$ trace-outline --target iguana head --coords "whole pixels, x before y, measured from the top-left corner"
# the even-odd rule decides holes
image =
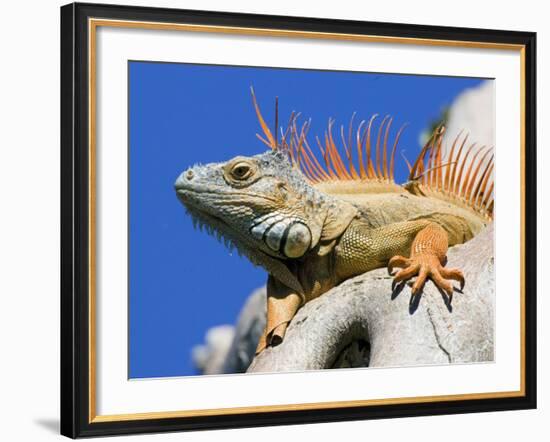
[[[292,166],[285,153],[278,151],[270,151],[251,157],[236,157],[225,163],[215,163],[204,165],[197,165],[186,170],[176,180],[175,189],[179,198],[193,218],[210,231],[227,240],[256,263],[264,265],[274,259],[281,260],[299,259],[320,244],[332,241],[345,230],[357,212],[354,207],[344,202],[337,201],[313,188],[298,169]]]

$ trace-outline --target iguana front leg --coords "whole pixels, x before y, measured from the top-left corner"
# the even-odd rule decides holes
[[[431,223],[420,231],[416,236],[412,244],[411,249],[410,258],[397,255],[391,258],[388,264],[388,271],[391,275],[395,267],[402,268],[394,276],[394,282],[398,283],[409,279],[415,276],[418,276],[412,287],[412,292],[413,296],[419,293],[424,285],[428,277],[433,281],[436,286],[442,290],[450,297],[453,293],[453,287],[448,279],[459,281],[461,291],[464,285],[464,277],[462,272],[457,269],[448,269],[443,266],[446,264],[446,255],[448,248],[448,236],[446,231],[442,227],[435,223]]]
[[[294,316],[302,303],[302,298],[292,290],[269,274],[267,285],[267,319],[266,326],[257,346],[256,354],[259,354],[267,345],[277,345],[283,340],[288,324]]]
[[[471,236],[464,229],[464,221],[458,217],[442,216],[435,214],[433,218],[442,222],[445,228],[440,224],[429,219],[421,219],[397,223],[373,229],[360,222],[352,224],[342,238],[337,251],[338,272],[342,280],[361,273],[388,265],[390,274],[396,266],[403,268],[394,276],[397,283],[418,276],[413,286],[413,294],[419,293],[428,277],[440,288],[450,295],[454,289],[447,279],[453,279],[465,284],[461,270],[444,268],[448,246],[463,242]],[[402,255],[410,255],[409,259]]]

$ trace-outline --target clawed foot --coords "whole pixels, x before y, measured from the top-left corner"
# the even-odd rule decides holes
[[[450,298],[453,293],[453,285],[447,280],[454,280],[460,282],[460,290],[462,290],[465,282],[463,274],[459,269],[446,269],[435,254],[421,253],[413,257],[408,258],[398,255],[391,258],[388,264],[388,270],[389,274],[394,276],[394,284],[409,280],[416,276],[411,291],[413,296],[417,295],[422,289],[427,279],[430,278],[438,288],[447,294]],[[398,272],[393,274],[394,268],[401,268]]]

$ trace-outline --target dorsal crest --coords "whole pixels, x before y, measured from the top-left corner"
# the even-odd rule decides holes
[[[390,136],[393,117],[388,115],[382,118],[374,114],[368,121],[363,120],[355,127],[355,113],[351,118],[347,129],[341,124],[338,136],[344,151],[343,155],[334,135],[335,120],[329,119],[327,129],[321,138],[316,136],[316,148],[320,153],[320,160],[316,155],[307,137],[311,123],[310,119],[298,126],[299,113],[292,113],[285,128],[278,128],[277,101],[276,102],[276,118],[274,136],[262,115],[252,89],[252,94],[255,110],[264,135],[256,134],[262,142],[272,149],[286,152],[294,166],[298,167],[312,184],[360,180],[381,184],[395,185],[394,178],[395,155],[400,136],[407,124],[401,126],[391,142]],[[381,123],[375,128],[378,119]],[[387,148],[391,144],[391,150]]]
[[[286,153],[294,167],[298,168],[312,185],[329,194],[396,193],[406,190],[411,193],[439,199],[474,211],[485,218],[492,219],[494,209],[493,148],[485,146],[477,147],[476,143],[468,144],[468,135],[461,132],[454,139],[447,155],[444,143],[445,126],[437,127],[423,148],[412,166],[404,159],[409,169],[409,180],[402,187],[394,182],[394,173],[398,143],[406,124],[401,125],[391,137],[393,117],[387,115],[382,118],[375,114],[368,120],[361,120],[358,125],[354,125],[355,113],[351,117],[348,127],[340,126],[338,135],[335,139],[335,121],[331,118],[323,135],[315,137],[316,146],[312,147],[308,139],[311,119],[298,125],[299,113],[292,113],[285,128],[279,127],[278,104],[276,99],[275,128],[273,133],[262,116],[254,92],[251,87],[253,102],[263,135],[256,134],[261,141],[272,149]]]
[[[469,208],[486,217],[492,219],[494,208],[494,150],[492,146],[477,146],[476,142],[468,143],[468,134],[460,132],[454,139],[447,155],[443,156],[443,147],[445,128],[441,125],[434,132],[419,154],[413,166],[408,168],[410,172],[408,182],[403,185],[409,191],[414,194],[424,195],[444,200],[463,207]]]

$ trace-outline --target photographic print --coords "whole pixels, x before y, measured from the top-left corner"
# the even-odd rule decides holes
[[[71,437],[306,423],[535,408],[536,404],[536,248],[535,72],[535,33],[107,5],[73,4],[61,7],[61,433]]]
[[[494,317],[495,301],[493,224],[495,217],[495,191],[494,80],[481,78],[156,62],[128,61],[129,168],[129,275],[129,379],[346,368],[403,367],[438,364],[487,363],[494,361]]]

